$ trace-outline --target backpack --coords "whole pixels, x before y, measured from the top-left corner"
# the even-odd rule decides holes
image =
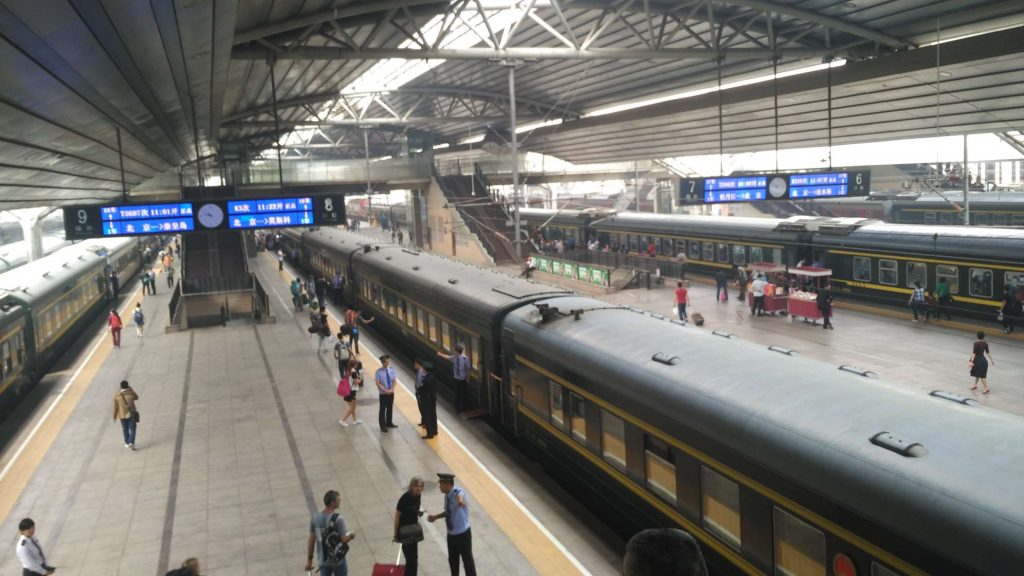
[[[136,309],[134,312],[133,317],[135,324],[139,324],[143,323],[144,319],[144,316],[141,310]]]
[[[349,549],[349,545],[341,541],[341,535],[337,529],[337,520],[340,514],[334,513],[330,518],[329,522],[321,534],[320,540],[321,548],[323,554],[324,564],[331,565],[340,564],[345,557]]]

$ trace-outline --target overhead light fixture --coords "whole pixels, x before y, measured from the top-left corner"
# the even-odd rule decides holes
[[[944,78],[948,78],[952,76],[952,73],[947,71],[939,71],[939,76]]]
[[[857,8],[857,4],[854,2],[844,2],[842,5],[843,8],[852,9]]]

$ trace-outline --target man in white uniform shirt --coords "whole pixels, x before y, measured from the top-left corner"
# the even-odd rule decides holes
[[[38,542],[34,537],[35,529],[35,522],[30,518],[24,518],[19,524],[20,537],[16,549],[17,556],[23,567],[23,576],[48,576],[54,573],[55,568],[47,564],[45,556]]]

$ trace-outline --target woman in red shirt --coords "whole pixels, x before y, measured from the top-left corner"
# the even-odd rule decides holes
[[[108,319],[108,323],[112,336],[114,348],[120,348],[120,337],[123,324],[121,319],[116,310],[111,310]]]

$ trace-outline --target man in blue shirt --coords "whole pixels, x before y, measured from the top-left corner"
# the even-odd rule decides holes
[[[397,428],[392,421],[393,416],[394,394],[397,378],[394,368],[390,367],[390,357],[384,354],[380,359],[382,367],[377,370],[375,379],[379,394],[379,425],[382,432],[387,433],[389,428]]]
[[[468,392],[468,379],[470,368],[470,360],[464,353],[464,347],[460,342],[455,345],[456,354],[447,355],[442,352],[438,352],[438,356],[452,362],[453,372],[453,378],[455,383],[456,403],[456,412],[461,413],[468,409],[467,390]]]
[[[448,556],[451,576],[459,576],[459,565],[460,557],[465,567],[467,576],[476,576],[475,564],[472,553],[471,533],[468,506],[468,494],[462,489],[454,486],[454,474],[438,473],[440,491],[445,495],[444,506],[444,514],[428,515],[428,521],[432,522],[441,518],[445,519],[447,534]]]

